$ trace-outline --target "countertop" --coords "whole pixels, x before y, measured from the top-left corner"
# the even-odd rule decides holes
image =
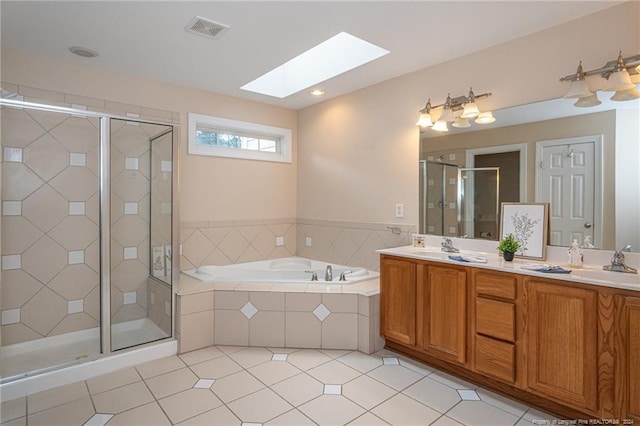
[[[427,247],[421,248],[410,246],[399,247],[377,250],[377,253],[415,259],[432,261],[504,272],[509,272],[527,275],[594,285],[617,288],[636,291],[640,291],[640,275],[607,271],[602,270],[602,265],[585,265],[579,269],[569,267],[565,264],[549,261],[536,261],[529,259],[521,259],[517,258],[507,263],[498,252],[491,253],[463,250],[459,253],[450,253],[442,252],[440,247]],[[573,271],[568,274],[539,272],[525,269],[521,269],[523,265],[533,263],[558,265]],[[458,261],[449,259],[449,255],[464,255],[481,256],[487,258],[487,263],[475,263]]]

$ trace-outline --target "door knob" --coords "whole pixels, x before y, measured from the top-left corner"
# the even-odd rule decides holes
[[[590,222],[586,222],[584,225],[585,228],[590,228],[592,227],[592,223]]]

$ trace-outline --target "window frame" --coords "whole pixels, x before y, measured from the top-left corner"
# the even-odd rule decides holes
[[[264,161],[287,163],[292,163],[292,133],[291,129],[282,128],[247,122],[193,113],[188,113],[188,154]],[[248,135],[273,137],[279,139],[278,153],[226,147],[212,145],[197,144],[197,130],[204,130],[210,130],[215,129],[231,133],[239,133],[244,136]]]

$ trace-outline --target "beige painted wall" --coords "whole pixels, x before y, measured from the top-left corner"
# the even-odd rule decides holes
[[[496,109],[560,97],[564,94],[568,86],[557,79],[574,71],[580,58],[588,69],[596,68],[615,58],[619,49],[630,55],[640,51],[640,2],[628,2],[572,22],[439,65],[425,69],[299,111],[298,202],[298,217],[332,220],[418,224],[418,170],[419,132],[415,124],[419,110],[430,96],[435,103],[443,102],[449,92],[455,96],[466,93],[471,85],[477,93],[489,91],[495,95],[482,101],[485,109]],[[405,216],[402,220],[394,217],[394,203],[405,203]],[[415,53],[428,55],[428,46],[423,46]],[[591,83],[594,89],[601,82],[594,79]]]
[[[180,131],[181,175],[180,221],[215,221],[294,218],[296,214],[296,175],[297,111],[234,98],[213,93],[135,76],[101,70],[85,65],[33,56],[3,48],[2,53],[2,81],[59,92],[147,107],[179,112],[183,125]],[[294,163],[288,164],[187,155],[187,112],[191,112],[293,129],[293,153]]]

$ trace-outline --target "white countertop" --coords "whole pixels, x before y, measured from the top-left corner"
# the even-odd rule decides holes
[[[431,246],[421,248],[410,246],[400,247],[377,250],[377,253],[422,260],[435,261],[445,263],[505,272],[511,272],[520,274],[574,282],[617,288],[636,291],[640,291],[640,275],[634,274],[606,271],[602,270],[602,265],[585,265],[579,269],[569,267],[564,263],[548,261],[534,261],[530,259],[516,259],[510,262],[505,261],[498,252],[489,253],[461,249],[461,253],[450,253],[442,252],[440,248]],[[524,265],[532,263],[559,265],[573,271],[568,274],[539,272],[520,268]],[[475,263],[458,261],[449,259],[449,255],[468,255],[481,256],[487,258],[487,263]]]

